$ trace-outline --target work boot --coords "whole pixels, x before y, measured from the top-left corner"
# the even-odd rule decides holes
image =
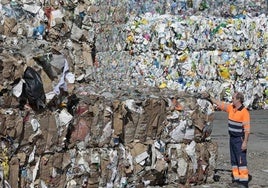
[[[248,188],[248,183],[243,183],[245,182],[241,183],[243,182],[239,183],[240,185],[240,187],[238,188]]]
[[[248,186],[246,186],[238,182],[235,182],[231,183],[227,186],[230,188],[248,188]]]
[[[241,184],[239,184],[238,188],[248,188],[248,186]]]
[[[228,184],[228,188],[238,188],[239,184],[238,182],[233,182]]]

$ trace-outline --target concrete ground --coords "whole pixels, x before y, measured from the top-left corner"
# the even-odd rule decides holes
[[[252,178],[249,184],[249,188],[268,188],[268,110],[260,110],[256,111],[250,111],[251,117],[251,132],[248,145],[248,166],[251,177]],[[215,140],[218,144],[218,157],[216,171],[216,176],[220,180],[212,184],[208,184],[192,187],[199,188],[226,188],[231,181],[230,161],[229,152],[229,140],[227,120],[227,114],[224,112],[216,111],[213,130],[211,137],[214,142]]]

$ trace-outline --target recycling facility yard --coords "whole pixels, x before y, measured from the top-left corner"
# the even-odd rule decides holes
[[[250,188],[267,187],[267,133],[266,129],[268,104],[268,31],[267,20],[268,2],[264,0],[217,0],[89,0],[82,1],[77,0],[0,0],[0,7],[0,175],[0,187],[10,188],[23,187],[38,187],[42,188],[59,187],[73,188],[90,187],[224,187],[231,181],[229,168],[228,137],[226,126],[227,117],[199,94],[205,91],[218,99],[230,103],[233,91],[242,91],[245,96],[245,105],[252,114],[252,129],[249,145],[249,169],[252,176]]]

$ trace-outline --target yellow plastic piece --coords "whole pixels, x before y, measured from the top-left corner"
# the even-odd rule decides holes
[[[147,21],[144,17],[141,21],[141,23],[145,25],[148,24],[148,19]]]
[[[168,85],[164,82],[162,82],[159,86],[160,89],[166,88],[167,86]]]
[[[226,79],[230,79],[230,75],[229,70],[228,68],[221,65],[219,67],[219,73],[222,78]]]
[[[4,173],[4,178],[7,179],[8,179],[9,175],[9,168],[8,159],[7,152],[7,148],[5,148],[2,152],[2,162],[0,164],[2,166]]]

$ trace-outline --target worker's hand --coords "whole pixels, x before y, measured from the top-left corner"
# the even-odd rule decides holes
[[[247,142],[243,141],[241,148],[243,152],[244,151],[247,150]]]

